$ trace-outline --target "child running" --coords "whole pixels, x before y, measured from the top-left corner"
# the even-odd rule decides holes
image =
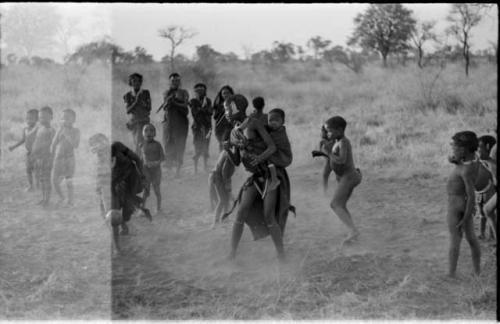
[[[52,173],[52,184],[59,197],[59,201],[58,204],[62,204],[65,198],[61,189],[61,183],[64,178],[67,188],[67,205],[72,207],[74,199],[73,178],[75,170],[75,149],[78,148],[80,140],[80,130],[73,127],[76,117],[75,111],[71,109],[65,109],[63,112],[62,121],[62,125],[56,133],[52,142],[51,149],[51,153],[54,157],[54,161]]]
[[[160,187],[162,174],[161,169],[161,164],[165,159],[164,151],[160,143],[154,139],[156,135],[156,128],[151,124],[146,124],[143,129],[143,137],[145,138],[145,142],[141,146],[141,156],[143,163],[143,171],[146,181],[143,196],[143,205],[145,205],[146,201],[150,194],[150,187],[152,186],[156,196],[157,206],[157,213],[161,213],[161,194]]]
[[[451,146],[452,154],[448,160],[455,165],[447,183],[448,205],[447,218],[448,226],[450,233],[449,263],[449,276],[453,278],[456,276],[456,271],[461,240],[464,232],[471,249],[474,272],[478,276],[480,272],[480,246],[475,234],[473,222],[474,203],[475,203],[474,185],[476,180],[480,163],[476,160],[475,153],[478,147],[478,141],[475,133],[470,131],[463,131],[455,134],[452,138]]]
[[[25,145],[26,151],[26,162],[25,160],[28,183],[27,191],[32,191],[39,185],[37,173],[35,171],[35,162],[32,153],[33,145],[36,135],[38,127],[36,125],[38,121],[39,113],[37,109],[31,109],[26,112],[25,120],[26,122],[26,127],[24,127],[22,137],[20,141],[13,145],[9,147],[9,151],[12,151],[23,144]]]
[[[350,232],[342,244],[351,242],[357,239],[360,233],[354,224],[350,213],[346,205],[352,194],[354,188],[360,184],[362,180],[362,176],[360,170],[355,167],[353,159],[352,147],[350,141],[345,135],[345,131],[347,123],[343,117],[336,116],[327,120],[324,126],[327,133],[327,138],[334,141],[334,145],[328,155],[331,169],[334,171],[338,184],[334,192],[330,205],[335,214],[339,217],[342,222],[349,228]]]
[[[45,105],[40,111],[39,121],[40,123],[34,140],[32,154],[35,161],[36,168],[40,178],[40,184],[42,192],[42,199],[38,204],[46,207],[49,203],[51,191],[51,174],[53,159],[50,149],[56,131],[51,127],[51,123],[53,116],[53,112],[51,108]]]

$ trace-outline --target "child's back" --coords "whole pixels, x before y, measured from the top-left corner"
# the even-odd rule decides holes
[[[277,167],[281,167],[286,168],[291,164],[293,157],[290,142],[286,130],[285,126],[281,126],[280,128],[274,130],[268,127],[266,127],[272,139],[276,146],[277,150],[273,153],[269,159],[269,162],[277,166]]]

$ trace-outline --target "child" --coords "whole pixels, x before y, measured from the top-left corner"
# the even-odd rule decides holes
[[[99,133],[89,137],[89,146],[92,153],[96,154],[97,158],[96,169],[96,193],[101,215],[104,219],[108,213],[120,213],[121,217],[121,212],[118,205],[112,206],[112,200],[114,200],[116,205],[117,198],[112,199],[111,180],[111,171],[112,165],[109,139],[103,134]],[[119,227],[122,223],[123,219],[119,222],[110,222],[112,230],[113,245],[119,254],[121,250],[119,240]]]
[[[496,192],[496,164],[490,157],[491,150],[496,143],[495,138],[486,134],[478,139],[478,155],[481,163],[476,183],[475,181],[476,198],[479,214],[480,212],[480,232],[479,239],[484,239],[485,237],[486,224],[488,219],[484,209],[486,203]],[[491,224],[495,224],[494,217],[489,219]],[[490,228],[494,231],[497,226],[493,226]]]
[[[253,98],[252,102],[254,109],[254,111],[249,115],[259,120],[265,125],[267,125],[268,119],[268,118],[267,114],[263,113],[263,111],[265,104],[264,98],[260,97]]]
[[[27,126],[23,130],[23,134],[21,140],[17,143],[9,147],[9,151],[12,151],[24,143],[26,150],[26,170],[28,181],[28,186],[26,191],[33,191],[35,187],[39,185],[39,181],[37,173],[35,171],[35,162],[32,153],[33,145],[38,127],[35,125],[38,121],[39,113],[37,109],[31,109],[27,111],[25,119]]]
[[[70,206],[73,204],[74,194],[72,179],[75,171],[75,149],[79,146],[80,138],[80,130],[73,127],[76,117],[75,111],[71,109],[65,109],[63,112],[62,122],[61,126],[55,135],[51,147],[51,153],[54,157],[54,161],[52,173],[52,184],[59,197],[59,204],[63,203],[64,197],[60,186],[63,179],[65,179],[67,188],[67,205]]]
[[[235,172],[235,168],[240,165],[240,159],[239,150],[234,148],[232,144],[228,140],[222,142],[222,150],[220,154],[214,170],[211,173],[209,177],[210,199],[212,210],[215,204],[215,217],[214,226],[221,221],[222,211],[227,212],[232,194],[232,187],[231,178]],[[248,103],[244,96],[237,94],[228,97],[224,102],[224,109],[225,113],[224,117],[227,123],[233,127],[240,124],[246,117],[246,111]]]
[[[133,89],[124,95],[124,99],[126,106],[126,111],[129,116],[129,122],[127,122],[127,128],[132,132],[135,148],[135,152],[139,155],[139,146],[145,140],[142,136],[142,130],[145,124],[150,123],[151,100],[149,91],[141,88],[143,81],[143,76],[137,73],[134,73],[129,76],[129,85]]]
[[[40,109],[39,123],[40,123],[34,140],[32,154],[35,161],[36,168],[40,178],[40,183],[42,191],[42,200],[38,203],[43,206],[47,206],[49,203],[51,191],[51,174],[53,158],[50,150],[51,148],[51,144],[55,134],[55,130],[51,126],[51,121],[53,117],[53,112],[51,108],[47,106]]]
[[[362,179],[360,170],[355,167],[353,159],[352,147],[350,141],[345,135],[345,131],[347,123],[341,116],[336,116],[327,120],[324,126],[327,133],[327,138],[336,141],[328,155],[330,167],[335,173],[338,184],[336,188],[330,205],[333,211],[350,230],[349,234],[342,244],[350,242],[354,240],[359,236],[359,232],[353,222],[352,217],[346,206],[347,202],[351,196],[354,188],[360,184]]]
[[[321,139],[319,143],[319,150],[312,151],[312,156],[314,157],[323,156],[327,158],[326,162],[323,169],[322,176],[322,181],[323,191],[325,195],[327,195],[328,183],[330,175],[332,171],[330,166],[330,162],[328,157],[330,152],[331,152],[332,148],[335,143],[335,141],[328,138],[326,129],[324,125],[322,125],[321,130]]]
[[[224,145],[223,150],[220,154],[214,169],[209,176],[210,199],[212,210],[215,210],[215,220],[214,218],[213,229],[221,220],[222,212],[228,212],[229,204],[232,194],[232,185],[231,180],[236,168],[240,163],[240,158],[239,151],[232,148],[229,142],[225,142]]]
[[[290,144],[284,124],[285,118],[285,112],[279,108],[275,108],[268,113],[268,117],[266,129],[271,137],[271,138],[276,146],[276,150],[261,167],[267,169],[270,175],[270,181],[266,191],[270,191],[274,190],[279,186],[280,182],[277,178],[276,171],[276,167],[286,168],[290,165],[293,158]]]
[[[101,215],[104,217],[106,213],[111,207],[111,163],[110,144],[108,138],[103,134],[99,133],[89,137],[89,143],[90,151],[97,155],[96,172],[96,192],[100,207]]]
[[[450,233],[449,266],[449,277],[456,277],[456,270],[459,254],[460,242],[464,232],[471,249],[474,272],[479,276],[480,270],[480,249],[479,244],[475,235],[472,216],[474,211],[475,194],[474,193],[474,185],[478,173],[479,163],[475,158],[475,153],[478,147],[478,141],[475,133],[468,131],[464,131],[455,134],[452,138],[451,146],[452,150],[452,154],[449,158],[450,162],[456,165],[451,174],[447,183],[448,205],[447,220]]]
[[[154,139],[156,135],[156,128],[151,124],[146,124],[143,129],[143,136],[145,140],[141,147],[141,157],[144,165],[143,170],[146,180],[143,196],[143,203],[145,206],[146,200],[150,194],[150,187],[152,184],[157,200],[157,212],[161,213],[161,195],[160,188],[162,172],[161,171],[161,162],[165,160],[164,152],[161,144]]]
[[[194,89],[196,97],[190,100],[190,106],[193,119],[192,132],[193,130],[193,141],[195,152],[194,158],[193,156],[195,173],[197,173],[198,167],[198,160],[201,155],[204,159],[204,167],[207,172],[207,161],[209,157],[209,144],[212,130],[211,119],[213,111],[211,100],[206,95],[206,84],[200,83],[195,85]]]

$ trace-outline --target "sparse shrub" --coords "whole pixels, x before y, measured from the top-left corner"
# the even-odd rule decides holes
[[[459,111],[464,109],[464,105],[461,98],[456,94],[452,94],[448,93],[450,94],[445,94],[442,100],[442,106],[447,113],[451,114],[455,114]]]
[[[368,119],[366,122],[367,127],[368,126],[379,127],[383,125],[384,125],[384,121],[376,119],[376,118],[372,119]]]
[[[360,142],[360,146],[366,146],[375,145],[377,143],[376,140],[375,140],[370,137],[365,135],[366,136],[361,137]]]

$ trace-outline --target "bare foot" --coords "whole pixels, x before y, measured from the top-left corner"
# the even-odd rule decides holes
[[[226,260],[230,261],[234,261],[236,256],[236,253],[232,251],[226,258]]]
[[[357,240],[360,234],[359,231],[355,230],[356,231],[353,231],[346,237],[342,243],[342,245],[345,244],[351,243]]]
[[[123,224],[121,225],[122,229],[120,233],[120,235],[128,235],[129,233],[129,229],[127,225],[125,224]]]

